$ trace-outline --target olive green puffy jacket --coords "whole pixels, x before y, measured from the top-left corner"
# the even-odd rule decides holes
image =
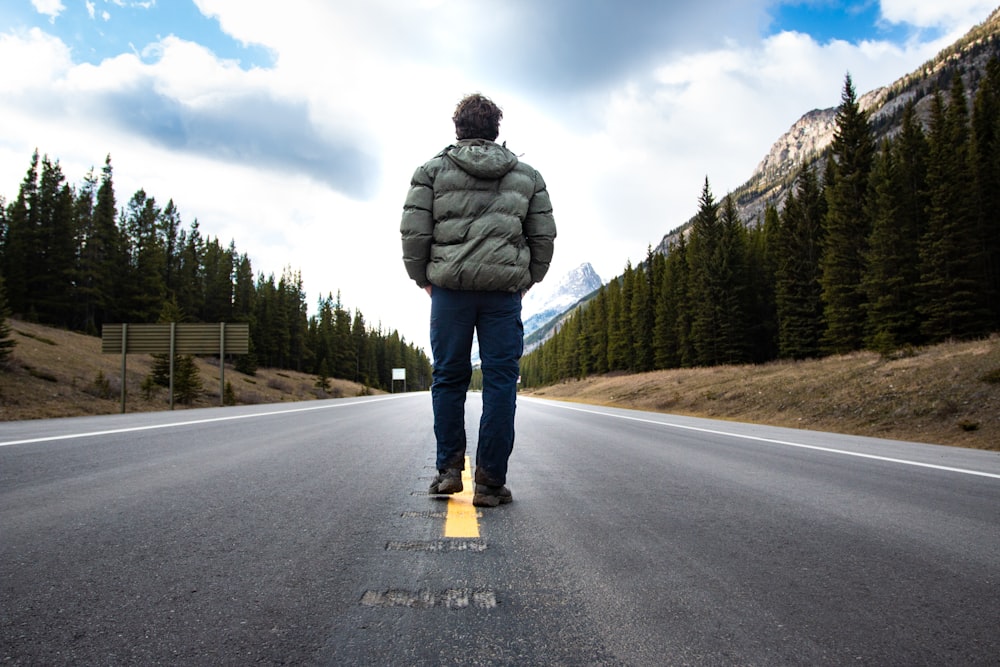
[[[430,284],[456,290],[521,291],[542,280],[551,262],[556,231],[550,200],[542,176],[505,147],[487,140],[471,139],[450,146],[415,171],[405,203],[401,224],[403,259],[408,274],[421,288]]]

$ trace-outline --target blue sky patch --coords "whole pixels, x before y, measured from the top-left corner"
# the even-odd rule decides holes
[[[205,17],[191,0],[39,0],[34,3],[30,0],[5,0],[6,7],[0,9],[0,31],[25,30],[36,27],[61,39],[71,49],[74,62],[97,64],[106,59],[125,53],[141,53],[145,47],[170,35],[199,44],[210,50],[219,58],[238,61],[241,68],[270,67],[275,61],[270,50],[258,45],[244,45],[223,32],[215,18]],[[43,14],[36,6],[50,8]]]
[[[911,36],[914,29],[910,26],[888,23],[880,19],[879,3],[874,0],[864,0],[841,2],[830,0],[807,0],[776,5],[771,11],[772,20],[769,33],[774,34],[784,31],[793,31],[810,35],[817,43],[826,44],[833,40],[841,40],[855,44],[865,40],[875,40],[901,43]]]

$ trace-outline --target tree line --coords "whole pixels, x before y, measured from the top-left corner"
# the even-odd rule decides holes
[[[237,369],[253,374],[258,366],[314,373],[322,379],[341,378],[384,390],[392,386],[392,368],[407,368],[408,390],[428,389],[431,378],[430,361],[422,350],[409,343],[396,331],[368,325],[359,309],[349,310],[331,293],[319,299],[315,316],[309,316],[301,273],[287,267],[279,277],[254,273],[249,256],[237,252],[234,241],[225,246],[216,238],[204,237],[196,218],[187,229],[172,199],[164,207],[140,188],[120,210],[117,204],[110,155],[98,178],[91,169],[79,187],[69,184],[58,162],[35,152],[15,199],[8,203],[0,196],[0,360],[10,355],[12,344],[6,319],[11,313],[22,319],[99,336],[104,323],[174,321],[250,323],[250,354],[235,358]]]
[[[739,218],[732,195],[717,202],[706,178],[695,217],[663,254],[649,250],[645,261],[603,286],[592,299],[569,315],[556,334],[522,360],[522,384],[529,387],[614,371],[641,372],[662,369],[812,358],[864,349],[890,354],[919,345],[983,337],[1000,328],[1000,60],[991,61],[971,102],[961,75],[954,74],[946,92],[938,89],[923,120],[912,100],[905,108],[898,133],[876,145],[868,115],[860,109],[850,75],[846,77],[837,113],[834,140],[823,158],[801,167],[781,212],[769,205],[761,220],[747,226]]]

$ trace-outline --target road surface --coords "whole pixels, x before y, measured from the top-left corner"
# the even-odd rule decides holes
[[[521,398],[509,481],[514,503],[476,511],[467,493],[449,500],[426,496],[434,459],[430,397],[425,393],[314,402],[0,424],[0,663],[16,665],[730,665],[998,665],[1000,656],[1000,454],[722,422]],[[480,395],[469,394],[468,429],[473,458]]]

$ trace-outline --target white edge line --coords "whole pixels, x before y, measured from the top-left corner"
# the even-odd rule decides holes
[[[1000,479],[1000,474],[946,466],[868,454],[806,444],[716,430],[617,414],[570,406],[546,400],[545,404],[568,410],[633,421],[686,430],[731,437],[811,450],[913,466],[996,479]],[[530,399],[540,401],[544,399]]]
[[[334,403],[265,412],[217,417],[179,422],[80,433],[75,433],[3,442],[0,442],[0,447],[81,438],[127,433],[217,422],[256,418],[310,411],[337,408],[383,401],[415,395],[412,392],[347,403]]]

